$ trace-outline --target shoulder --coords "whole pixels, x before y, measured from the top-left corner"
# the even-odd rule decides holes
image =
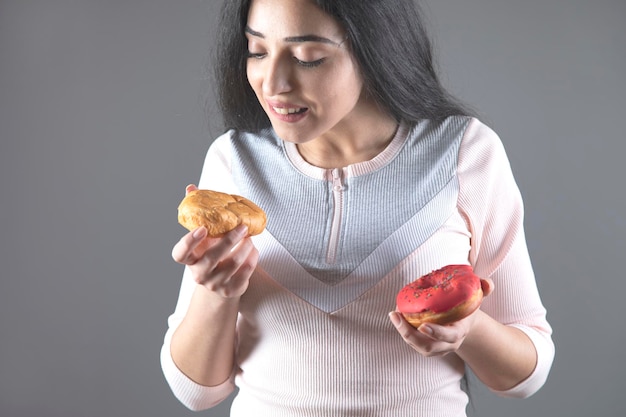
[[[227,161],[231,160],[235,155],[249,153],[254,154],[262,151],[264,147],[271,146],[280,146],[280,141],[270,128],[259,132],[252,132],[234,129],[230,129],[214,139],[211,143],[206,157],[213,159],[217,157],[222,160]]]
[[[463,157],[471,159],[475,159],[475,157],[498,156],[502,157],[505,156],[505,151],[504,146],[498,134],[490,127],[476,118],[469,118],[463,134],[460,158]]]
[[[472,117],[464,133],[458,155],[457,176],[460,185],[459,198],[459,207],[470,217],[475,219],[482,218],[486,215],[496,215],[501,218],[510,216],[514,213],[523,213],[522,197],[503,143],[494,130],[479,120]],[[504,217],[502,213],[508,214]]]
[[[409,124],[409,139],[412,141],[422,141],[427,138],[438,143],[453,143],[457,142],[461,139],[475,119],[467,116],[451,116],[440,120],[424,119],[414,123]]]

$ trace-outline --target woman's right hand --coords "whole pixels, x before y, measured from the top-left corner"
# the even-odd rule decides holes
[[[259,254],[248,235],[246,226],[241,225],[219,238],[213,238],[207,237],[207,229],[202,226],[184,235],[173,247],[172,256],[175,261],[188,266],[196,282],[222,298],[233,298],[240,297],[246,290],[251,276],[257,264]],[[186,189],[186,194],[195,189],[195,185],[189,185]]]

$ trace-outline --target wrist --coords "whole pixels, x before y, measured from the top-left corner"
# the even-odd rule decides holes
[[[462,357],[465,352],[470,351],[483,344],[489,327],[489,321],[492,321],[491,317],[479,309],[473,314],[473,315],[469,329],[467,334],[460,346],[458,350],[459,355]]]
[[[222,297],[219,293],[212,291],[201,285],[198,285],[192,297],[189,308],[189,312],[193,310],[195,314],[207,317],[213,321],[217,316],[222,317],[231,316],[238,312],[240,297]]]

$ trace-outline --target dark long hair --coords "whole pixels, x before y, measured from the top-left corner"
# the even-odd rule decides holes
[[[440,82],[433,60],[432,46],[419,8],[414,0],[312,0],[320,8],[338,21],[345,29],[350,46],[364,79],[365,91],[386,111],[398,120],[412,124],[424,119],[441,119],[453,115],[468,115],[470,111],[446,91]],[[225,0],[222,9],[215,71],[217,94],[225,128],[232,128],[255,131],[270,126],[270,121],[260,105],[246,78],[246,64],[247,42],[244,33],[251,0]]]

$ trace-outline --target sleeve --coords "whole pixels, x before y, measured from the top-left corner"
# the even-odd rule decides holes
[[[197,284],[193,280],[186,267],[185,268],[177,302],[174,312],[168,317],[168,328],[166,332],[160,354],[160,361],[163,374],[175,397],[183,404],[190,409],[196,411],[207,409],[216,405],[228,397],[235,389],[234,380],[235,370],[225,382],[217,386],[209,387],[197,384],[178,369],[171,356],[170,349],[171,338],[187,311],[193,293]],[[231,192],[232,182],[229,163],[230,159],[230,135],[227,133],[216,139],[208,150],[203,167],[198,187]]]
[[[460,187],[459,206],[467,221],[471,234],[470,261],[477,275],[494,280],[495,289],[493,293],[485,299],[481,308],[492,317],[504,324],[522,330],[534,344],[537,355],[537,364],[532,374],[518,385],[506,391],[493,391],[504,397],[526,398],[537,392],[546,381],[554,360],[555,348],[552,339],[552,330],[546,318],[546,310],[541,301],[524,234],[524,209],[520,191],[514,179],[510,164],[501,141],[495,132],[474,118],[468,126],[462,141],[459,153],[458,170]]]

